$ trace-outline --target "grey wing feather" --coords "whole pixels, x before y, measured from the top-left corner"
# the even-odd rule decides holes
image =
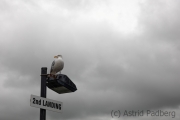
[[[50,73],[53,71],[53,68],[55,64],[55,59],[52,63]]]

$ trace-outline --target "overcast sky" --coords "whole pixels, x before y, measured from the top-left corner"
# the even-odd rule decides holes
[[[60,95],[47,88],[47,98],[63,102],[63,113],[58,113],[50,111],[46,112],[46,120],[155,120],[171,120],[180,120],[180,29],[180,0],[37,0],[30,0],[26,1],[22,0],[1,0],[0,3],[0,95],[0,120],[39,120],[39,108],[30,107],[30,94],[40,96],[40,79],[41,67],[47,67],[49,72],[54,55],[62,54],[65,65],[62,74],[66,74],[76,85],[78,90],[73,93],[62,94]],[[158,110],[176,113],[174,119],[171,113],[169,116],[148,116],[145,114],[142,116],[135,116],[123,117],[111,116],[111,113],[119,110],[122,114],[125,110],[130,111],[147,110],[156,111]]]

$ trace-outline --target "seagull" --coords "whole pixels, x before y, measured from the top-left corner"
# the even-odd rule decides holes
[[[63,63],[62,55],[58,55],[53,57],[56,59],[52,62],[50,73],[50,76],[56,76],[57,74],[61,74],[61,71],[64,67],[64,61]]]

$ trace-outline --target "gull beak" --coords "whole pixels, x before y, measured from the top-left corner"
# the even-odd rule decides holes
[[[54,58],[58,58],[58,56],[54,56]]]

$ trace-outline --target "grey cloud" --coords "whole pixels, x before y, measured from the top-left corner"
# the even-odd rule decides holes
[[[153,40],[160,40],[165,41],[163,40],[172,41],[178,42],[179,36],[179,25],[180,27],[179,20],[179,2],[177,1],[173,1],[171,2],[167,0],[165,1],[160,0],[158,1],[148,1],[142,5],[141,10],[142,8],[142,14],[139,21],[146,35],[153,38]]]
[[[40,75],[40,67],[48,67],[48,73],[55,54],[62,54],[65,62],[65,67],[62,72],[70,77],[77,86],[78,90],[74,93],[59,95],[48,89],[47,98],[64,102],[64,110],[62,114],[47,111],[47,119],[81,119],[102,118],[111,119],[110,114],[111,110],[163,109],[178,109],[180,102],[179,87],[179,69],[180,71],[178,41],[179,35],[177,34],[179,23],[176,8],[176,4],[172,2],[175,7],[166,8],[167,3],[151,3],[150,7],[148,1],[141,5],[141,12],[138,21],[137,30],[142,30],[141,34],[124,34],[115,30],[107,19],[100,21],[87,17],[90,13],[92,7],[100,3],[77,1],[66,1],[38,2],[32,1],[27,3],[20,1],[16,3],[2,2],[11,7],[4,7],[1,11],[1,18],[3,18],[1,24],[4,28],[0,28],[0,55],[0,69],[2,82],[1,89],[5,92],[0,92],[1,98],[0,106],[4,108],[0,110],[3,114],[0,119],[38,119],[39,115],[39,109],[30,107],[29,102],[30,94],[39,95]],[[165,9],[168,14],[172,13],[170,19],[164,12]],[[48,6],[48,11],[45,5],[50,4],[55,7]],[[10,110],[12,106],[17,111]],[[65,5],[62,9],[57,7]],[[8,111],[11,115],[4,114]],[[83,12],[84,7],[88,8]],[[133,117],[128,119],[138,119]],[[157,18],[159,22],[155,22]],[[149,117],[146,119],[154,119]],[[51,10],[58,10],[53,12]],[[64,12],[64,14],[59,13]]]

